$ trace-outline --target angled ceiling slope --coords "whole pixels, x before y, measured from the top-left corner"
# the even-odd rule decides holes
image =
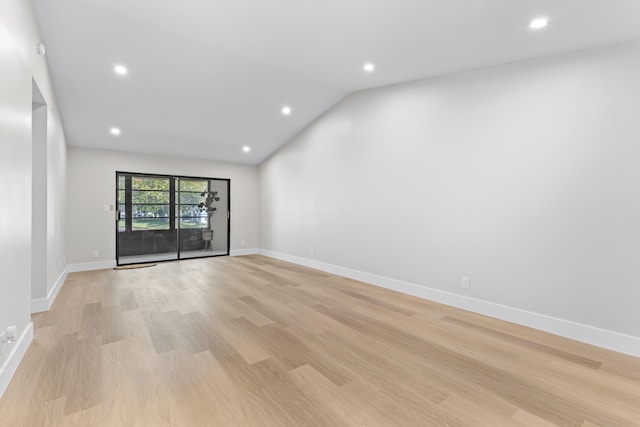
[[[156,0],[35,0],[49,61],[69,143],[73,145],[257,164],[333,105],[351,92],[432,76],[603,45],[640,38],[640,3],[636,0],[334,0],[312,1],[288,0],[191,0],[187,2],[160,2]],[[540,16],[548,17],[549,25],[540,31],[529,28],[530,20]],[[127,66],[127,74],[121,77],[113,71],[116,64]],[[366,61],[376,64],[374,72],[362,71]],[[109,128],[118,127],[123,132],[117,137],[110,134]],[[288,117],[281,113],[283,106],[291,106],[292,112]],[[247,154],[242,150],[244,145],[252,148]]]

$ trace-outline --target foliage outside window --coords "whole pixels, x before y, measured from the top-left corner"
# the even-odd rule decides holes
[[[204,194],[208,194],[208,180],[200,179],[183,179],[140,176],[118,175],[118,206],[120,213],[118,228],[121,232],[127,231],[127,215],[131,215],[129,231],[160,230],[173,230],[177,225],[175,220],[179,221],[179,227],[183,229],[188,228],[209,228],[209,215],[200,208],[205,199]],[[175,190],[175,198],[171,197],[172,186]]]
[[[195,179],[181,179],[179,187],[180,207],[179,215],[181,228],[208,228],[209,223],[207,214],[202,212],[199,208],[199,204],[204,200],[202,193],[207,191],[208,187],[208,181]]]

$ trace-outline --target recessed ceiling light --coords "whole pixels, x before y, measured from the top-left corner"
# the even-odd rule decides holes
[[[530,28],[535,29],[540,29],[546,27],[548,24],[548,19],[546,18],[537,18],[533,20],[532,20],[530,24]]]
[[[375,69],[375,65],[371,63],[366,63],[365,65],[364,63],[363,70],[366,72],[373,72]]]
[[[115,73],[119,75],[126,75],[127,73],[128,72],[126,67],[122,65],[116,65],[114,68]]]
[[[243,149],[243,152],[247,153],[251,151],[251,147],[247,146],[243,146],[242,151]]]
[[[292,111],[292,109],[288,106],[284,106],[281,111],[283,115],[290,115]]]
[[[119,135],[121,134],[121,130],[119,128],[113,127],[110,129],[110,133],[115,136]]]

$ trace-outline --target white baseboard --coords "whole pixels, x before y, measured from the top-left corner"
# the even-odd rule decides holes
[[[7,358],[0,367],[0,399],[8,386],[19,365],[19,364],[26,352],[33,338],[33,323],[29,323],[16,342],[12,344],[13,347]]]
[[[35,299],[31,301],[31,313],[37,313],[41,312],[48,311],[53,303],[68,274],[68,269],[69,268],[65,267],[51,290],[48,295],[47,298]]]
[[[600,347],[634,356],[640,358],[640,338],[566,320],[473,298],[443,291],[343,267],[269,250],[259,249],[259,254],[338,275],[436,302],[507,321]]]
[[[256,248],[252,248],[248,249],[230,250],[230,256],[238,256],[253,255],[258,254],[258,249]]]
[[[116,260],[110,260],[108,261],[101,261],[85,263],[74,264],[70,264],[66,267],[69,273],[76,272],[92,271],[94,270],[109,269],[113,268],[117,266]]]

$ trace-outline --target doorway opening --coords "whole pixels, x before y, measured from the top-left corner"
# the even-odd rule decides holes
[[[47,104],[36,82],[32,79],[32,183],[31,218],[31,300],[46,299],[48,295],[47,284],[47,215],[48,210],[47,187]]]

